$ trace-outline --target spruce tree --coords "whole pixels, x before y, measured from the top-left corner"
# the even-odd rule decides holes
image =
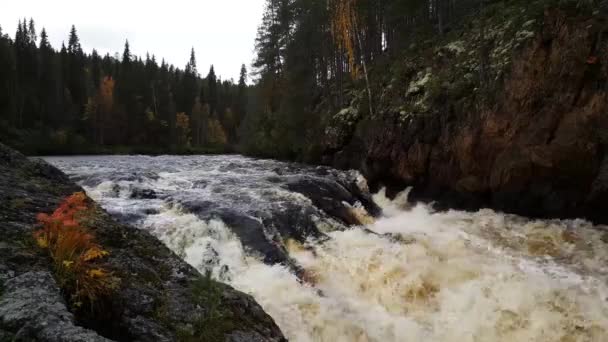
[[[41,38],[39,46],[40,50],[43,51],[47,50],[47,51],[52,49],[50,44],[48,40],[48,36],[44,27],[42,29],[40,38]]]
[[[247,104],[247,70],[245,64],[242,64],[240,74],[238,85],[238,90],[236,104],[236,113],[237,117],[236,119],[239,124],[242,120],[246,114]]]
[[[91,55],[91,75],[93,87],[96,90],[100,86],[101,82],[101,61],[100,57],[98,53],[95,49],[93,49]]]
[[[198,77],[198,74],[196,60],[194,48],[192,48],[191,51],[190,58],[188,64],[187,63],[185,72],[188,73],[192,74],[197,77]]]
[[[37,37],[34,20],[31,17],[28,26],[28,38],[30,42],[35,44],[36,40],[37,42]]]
[[[217,78],[214,70],[214,66],[212,65],[209,72],[207,76],[207,80],[208,86],[207,88],[208,92],[208,103],[210,107],[210,111],[212,116],[217,114],[218,95],[217,82]]]
[[[38,96],[40,101],[40,115],[41,121],[51,126],[55,126],[58,120],[55,117],[51,117],[52,114],[56,114],[59,94],[58,89],[58,84],[59,74],[54,61],[54,52],[52,47],[50,44],[45,28],[43,28],[40,35],[39,51],[40,63],[40,71],[39,92]]]
[[[16,62],[13,51],[13,47],[7,36],[3,36],[0,30],[0,122],[6,123],[10,126],[16,126],[16,98],[15,94],[16,72]]]
[[[81,54],[82,50],[75,26],[76,25],[72,25],[69,36],[68,42],[68,46],[67,50],[69,54],[74,55]]]
[[[83,112],[84,106],[87,101],[86,79],[85,70],[85,58],[75,26],[72,25],[69,36],[67,49],[68,61],[67,84],[72,102],[73,102],[71,110],[73,114],[69,120],[74,124],[80,122],[79,115]]]
[[[125,43],[123,52],[122,57],[122,62],[123,66],[129,65],[131,62],[131,60],[132,56],[130,50],[130,46],[128,40],[126,40]]]
[[[182,115],[182,123],[189,121],[192,127],[196,127],[195,145],[204,145],[207,127],[221,128],[220,120],[233,123],[231,112],[236,112],[238,89],[232,81],[221,82],[211,67],[208,79],[200,79],[195,53],[192,49],[185,69],[179,69],[163,61],[159,69],[155,55],[146,54],[145,59],[132,55],[128,41],[122,54],[100,56],[95,49],[89,55],[84,52],[75,26],[71,26],[68,38],[56,52],[51,45],[46,29],[37,31],[33,20],[20,18],[13,42],[0,28],[0,131],[4,127],[36,137],[36,141],[29,141],[28,145],[40,150],[25,150],[30,153],[64,152],[57,147],[75,149],[68,152],[77,152],[88,143],[106,145],[150,144],[163,148],[177,142],[177,113],[196,114],[195,118]],[[212,118],[207,104],[209,98],[216,115]],[[111,103],[102,113],[100,106],[104,103]],[[227,133],[231,135],[235,125],[229,124]],[[105,91],[99,86],[106,84]],[[14,130],[23,127],[27,130]],[[208,125],[213,118],[214,124]]]
[[[134,114],[137,112],[136,107],[134,89],[135,82],[133,68],[132,70],[133,57],[130,50],[130,45],[127,39],[125,43],[116,85],[117,100],[123,105],[124,110],[121,114],[125,117],[120,118],[126,123],[127,129],[126,135],[129,137],[133,137],[137,126],[141,124],[137,120]]]
[[[182,84],[182,93],[180,98],[179,111],[184,112],[191,113],[196,98],[198,94],[198,89],[197,80],[199,76],[197,69],[195,53],[192,47],[189,61],[186,65]]]

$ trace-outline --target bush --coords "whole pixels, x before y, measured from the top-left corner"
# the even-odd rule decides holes
[[[96,301],[102,297],[107,296],[117,288],[119,279],[100,265],[100,260],[110,254],[95,242],[95,237],[81,223],[90,212],[86,204],[87,196],[80,192],[69,196],[51,215],[41,214],[37,217],[40,229],[34,232],[34,237],[38,246],[48,251],[53,262],[55,277],[71,305],[75,308],[88,307],[92,309]]]

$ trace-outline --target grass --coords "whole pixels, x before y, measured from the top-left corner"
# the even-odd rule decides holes
[[[204,275],[192,282],[190,289],[193,302],[205,310],[205,313],[197,318],[194,324],[190,325],[182,325],[178,327],[178,340],[182,342],[193,342],[198,341],[209,342],[224,341],[226,334],[237,328],[233,322],[232,312],[222,306],[222,296],[223,288],[211,278],[211,273],[208,272]]]

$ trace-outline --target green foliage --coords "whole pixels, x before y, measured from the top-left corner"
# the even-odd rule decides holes
[[[50,45],[45,29],[40,32],[40,45],[36,46],[37,31],[33,20],[20,22],[14,40],[0,33],[0,135],[3,141],[29,154],[116,153],[190,153],[238,150],[247,154],[314,161],[322,154],[323,138],[333,115],[345,108],[356,107],[359,115],[351,125],[353,129],[371,113],[379,115],[387,108],[414,113],[426,112],[431,103],[463,103],[478,95],[490,104],[515,52],[537,31],[545,8],[558,6],[570,15],[595,15],[599,13],[600,0],[267,0],[255,44],[257,55],[253,63],[253,86],[247,84],[248,70],[242,65],[238,84],[221,80],[212,66],[204,79],[200,77],[194,49],[183,71],[148,54],[144,60],[133,55],[127,41],[123,54],[116,57],[84,54],[75,26],[70,30],[67,47],[56,50]],[[415,94],[415,99],[404,99],[413,77],[424,68],[450,70],[433,77],[422,93]],[[105,79],[111,79],[116,85],[103,107],[100,95]],[[364,64],[369,72],[360,72]]]
[[[401,113],[402,122],[408,115],[446,112],[448,105],[466,106],[472,103],[493,103],[498,87],[509,69],[513,53],[522,48],[535,36],[546,8],[557,6],[575,15],[598,14],[599,0],[355,0],[268,0],[256,42],[257,57],[253,65],[257,77],[254,98],[241,125],[239,150],[247,153],[272,157],[319,161],[318,156],[336,151],[322,151],[323,138],[333,139],[344,122],[334,117],[344,109],[355,108],[358,114],[339,135],[338,139],[347,139],[369,114],[382,115],[388,111]]]
[[[215,114],[226,137],[234,137],[246,109],[246,85],[240,87],[230,81],[220,81],[212,69],[207,79],[201,79],[197,69],[196,58],[193,50],[184,71],[164,62],[159,65],[154,56],[147,55],[145,60],[133,55],[128,41],[121,56],[113,57],[108,54],[101,56],[94,50],[89,55],[83,51],[76,27],[72,26],[65,46],[56,51],[50,44],[46,29],[40,32],[40,45],[36,46],[37,34],[34,21],[20,21],[14,41],[7,35],[0,34],[0,134],[2,141],[28,154],[61,154],[114,153],[128,150],[145,150],[151,153],[195,152],[207,149],[228,151],[235,139],[220,139],[225,143],[206,146],[200,128],[197,143],[191,149],[186,142],[193,138],[194,124],[204,128]],[[192,121],[194,103],[199,96],[201,107],[211,106],[210,115]],[[237,117],[223,116],[228,112],[238,113]],[[181,120],[177,122],[177,113],[185,113]],[[187,121],[192,127],[179,126]]]

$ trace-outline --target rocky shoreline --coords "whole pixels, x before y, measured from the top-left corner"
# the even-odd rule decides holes
[[[42,161],[31,160],[0,143],[0,282],[0,340],[35,341],[176,341],[200,340],[197,336],[203,331],[207,341],[286,341],[281,332],[271,317],[265,313],[252,297],[223,284],[205,278],[147,232],[116,222],[102,209],[94,203],[93,231],[98,241],[109,253],[107,260],[108,268],[121,279],[119,289],[92,314],[75,314],[70,309],[53,275],[52,264],[48,257],[37,249],[33,241],[32,234],[37,214],[52,212],[65,197],[82,190],[67,178],[62,172]]]

